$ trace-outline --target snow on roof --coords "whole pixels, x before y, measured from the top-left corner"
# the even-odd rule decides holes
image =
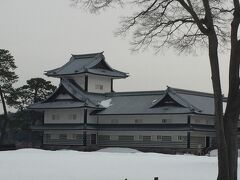
[[[96,108],[94,109],[103,110],[95,112],[95,115],[117,115],[150,114],[193,114],[214,115],[214,98],[212,94],[206,93],[183,90],[168,87],[166,90],[162,91],[135,92],[131,92],[117,93],[115,92],[103,94],[89,93],[78,87],[73,83],[70,80],[62,78],[62,85],[70,94],[76,98],[76,102],[69,100],[59,101],[50,100],[54,102],[47,101],[40,103],[32,105],[28,108],[33,109],[62,108],[87,107]],[[163,99],[168,93],[172,99],[182,106],[172,106],[170,105],[158,106],[152,107],[157,103]]]
[[[111,106],[112,104],[111,103],[112,99],[110,98],[111,99],[104,100],[99,103],[99,104],[105,108],[107,108]]]
[[[192,113],[208,115],[214,115],[214,100],[212,94],[184,90],[180,90],[171,88],[171,92],[175,91],[171,95],[172,98],[182,105],[181,107],[175,106],[168,106],[152,108],[151,107],[159,101],[166,95],[167,90],[163,91],[133,92],[116,93],[112,93],[107,96],[112,99],[111,103],[112,105],[105,109],[97,113],[97,115],[123,114],[127,115],[134,114],[192,114]]]

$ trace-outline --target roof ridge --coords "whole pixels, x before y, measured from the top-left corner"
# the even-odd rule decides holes
[[[212,93],[204,92],[200,91],[190,90],[178,88],[175,88],[171,87],[171,89],[173,89],[179,93],[187,94],[192,95],[205,96],[209,97],[213,97],[215,95]]]
[[[116,96],[120,95],[119,96],[128,94],[131,95],[129,94],[133,95],[131,94],[136,95],[140,95],[144,94],[148,95],[152,95],[161,93],[161,94],[165,92],[165,90],[154,90],[152,91],[130,91],[116,92],[106,93],[106,95],[111,95],[109,94],[118,95]],[[153,94],[150,94],[151,93]]]
[[[80,54],[72,54],[71,53],[72,57],[77,58],[77,59],[81,57],[86,57],[84,58],[89,57],[93,57],[99,54],[103,54],[104,51],[96,53]]]

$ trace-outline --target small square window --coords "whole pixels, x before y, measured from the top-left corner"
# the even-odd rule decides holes
[[[157,138],[158,141],[162,141],[162,136],[160,135],[158,135]]]
[[[75,114],[70,114],[68,117],[69,120],[76,120],[77,119],[77,115]]]
[[[162,119],[162,123],[167,123],[167,119]]]
[[[95,89],[103,90],[103,85],[99,84],[96,84],[95,87]]]
[[[68,139],[67,138],[67,134],[60,134],[59,137],[59,139],[64,140]]]
[[[141,124],[142,123],[142,119],[135,119],[135,124]]]
[[[59,115],[57,114],[52,114],[52,120],[59,120]]]
[[[166,123],[170,123],[172,121],[169,119],[162,119],[162,123],[165,124]]]
[[[177,136],[177,140],[180,141],[184,140],[183,139],[183,137],[181,136]]]

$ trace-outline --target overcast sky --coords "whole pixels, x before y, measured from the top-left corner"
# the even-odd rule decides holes
[[[76,54],[91,53],[103,51],[107,61],[113,68],[129,73],[130,77],[124,80],[116,80],[113,88],[117,91],[159,90],[164,89],[168,86],[179,88],[208,92],[212,92],[210,69],[207,54],[207,49],[196,55],[178,55],[176,51],[172,50],[161,52],[155,55],[152,50],[131,54],[129,43],[131,36],[125,37],[115,37],[113,33],[119,26],[120,17],[127,13],[125,9],[110,9],[100,14],[94,15],[80,9],[74,8],[70,6],[70,0],[0,0],[0,48],[8,49],[15,58],[18,67],[17,72],[20,78],[17,85],[23,85],[27,79],[34,77],[44,77],[43,72],[60,66],[67,62],[72,54]],[[222,82],[224,94],[227,94],[227,83],[228,57],[227,53],[220,56]],[[60,82],[53,78],[47,78],[51,80],[57,85]]]

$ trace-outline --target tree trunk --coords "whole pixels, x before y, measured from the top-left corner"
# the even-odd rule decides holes
[[[6,134],[6,130],[8,119],[6,105],[4,95],[2,91],[2,89],[0,86],[0,95],[2,103],[4,113],[4,117],[3,122],[1,125],[1,133],[0,140],[0,144],[1,146],[4,142]]]
[[[234,32],[237,31],[239,22],[239,20],[235,18],[234,19],[231,25],[232,26],[232,30],[231,39],[232,37],[231,46],[230,64],[229,69],[229,89],[227,105],[225,112],[224,119],[225,134],[228,151],[230,180],[237,180],[237,172],[238,152],[237,129],[237,127],[239,116],[239,109],[240,111],[239,103],[240,99],[239,84],[239,73],[240,51],[240,44],[237,40],[237,33]]]
[[[37,87],[34,91],[34,103],[38,102],[37,101],[38,89]]]
[[[217,140],[218,150],[218,180],[230,180],[229,177],[229,169],[226,167],[229,167],[228,164],[229,163],[228,158],[228,154],[225,136],[223,120],[223,109],[222,102],[223,100],[220,79],[219,67],[218,52],[218,42],[216,34],[213,30],[212,32],[210,32],[208,36],[209,44],[209,56],[211,69],[212,77],[212,82],[214,94],[215,119],[216,136]]]
[[[238,113],[235,112],[231,110],[230,112],[226,112],[224,116],[224,120],[225,132],[226,142],[228,150],[228,158],[229,162],[228,165],[230,180],[237,180],[237,170],[238,154],[238,150],[237,133],[237,129]],[[229,109],[232,109],[231,105],[230,107],[229,105]]]

